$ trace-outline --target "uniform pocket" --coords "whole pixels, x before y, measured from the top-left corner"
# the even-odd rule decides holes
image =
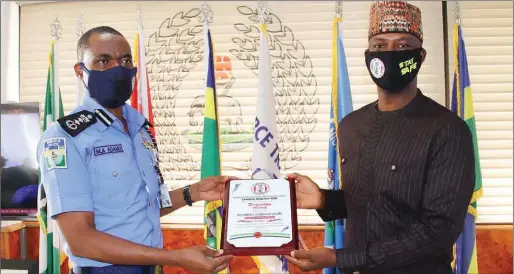
[[[111,211],[123,211],[133,203],[141,183],[141,178],[136,164],[135,166],[133,157],[126,154],[122,154],[118,155],[112,155],[97,158],[93,162],[95,170],[95,188],[94,197],[95,207],[99,207],[101,209],[108,209]]]

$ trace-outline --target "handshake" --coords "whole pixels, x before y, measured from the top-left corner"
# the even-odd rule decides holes
[[[179,265],[195,272],[202,273],[207,273],[218,272],[228,267],[234,255],[229,254],[223,254],[223,250],[214,250],[204,246],[199,246],[178,250]],[[320,269],[326,267],[334,267],[336,262],[334,249],[322,248],[317,248],[309,250],[300,238],[300,245],[303,250],[294,250],[289,256],[285,256],[289,262],[295,265],[303,271],[309,271],[315,269]],[[296,207],[302,209],[322,209],[324,205],[324,192],[308,177],[297,174],[289,174],[286,178],[295,182],[296,196]],[[191,185],[191,195],[194,201],[198,201],[202,200],[207,201],[223,200],[225,197],[225,184],[232,180],[240,180],[236,177],[220,176],[218,177],[209,177],[195,184]],[[236,229],[244,229],[244,224]]]

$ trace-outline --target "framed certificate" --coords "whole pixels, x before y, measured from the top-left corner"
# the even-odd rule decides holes
[[[264,180],[233,180],[226,184],[225,189],[222,230],[221,235],[221,248],[225,254],[241,256],[287,255],[292,251],[298,249],[298,234],[295,184],[293,180],[281,179],[268,179]]]

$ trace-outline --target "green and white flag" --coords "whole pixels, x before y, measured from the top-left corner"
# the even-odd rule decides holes
[[[48,203],[47,196],[43,184],[39,180],[38,197],[38,219],[40,227],[39,256],[39,274],[59,274],[61,262],[60,242],[59,232],[55,222],[49,215],[51,204]],[[56,42],[52,40],[49,56],[49,63],[46,88],[43,125],[43,131],[59,118],[64,116],[58,74],[58,63],[56,59]]]

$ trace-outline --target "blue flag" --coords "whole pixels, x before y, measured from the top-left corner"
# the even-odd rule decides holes
[[[353,106],[345,53],[343,44],[342,27],[342,18],[335,18],[333,25],[333,34],[332,81],[331,108],[330,114],[331,122],[330,121],[329,142],[328,171],[328,180],[330,189],[338,190],[342,189],[342,184],[340,166],[341,161],[338,150],[338,145],[339,141],[337,137],[337,133],[339,122],[348,114],[353,111]],[[344,231],[345,229],[343,220],[337,220],[332,222],[327,222],[325,228],[325,246],[331,248],[339,249],[343,248],[344,240]],[[332,274],[339,273],[339,270],[335,268],[327,268],[323,269],[323,274]]]

